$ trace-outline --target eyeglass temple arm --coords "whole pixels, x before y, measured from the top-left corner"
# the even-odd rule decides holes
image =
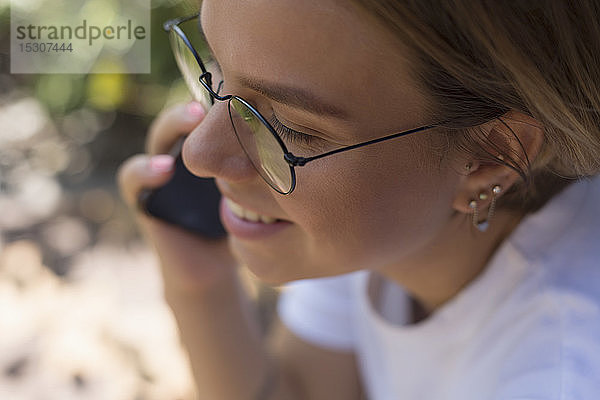
[[[284,154],[284,158],[289,165],[294,167],[299,166],[303,166],[308,162],[335,154],[350,150],[379,142],[395,138],[426,130],[434,127],[434,124],[421,127],[375,139],[338,149],[319,155],[305,158],[296,156],[289,152]]]
[[[342,152],[394,138],[403,136],[432,128],[434,125],[429,125],[394,134],[338,149],[319,155],[311,157],[298,157],[289,152],[284,153],[284,157],[290,166],[303,166],[308,162]],[[203,72],[199,79],[200,83],[210,92],[211,96],[221,101],[229,100],[232,96],[231,95],[221,96],[219,94],[224,81],[220,81],[216,92],[212,89],[212,74],[206,71],[195,50],[191,44],[186,43],[192,50]],[[174,19],[168,21],[163,24],[163,29],[168,32],[172,30],[174,26],[177,26],[182,23],[199,17],[199,12],[189,16]],[[202,79],[205,78],[207,82]]]

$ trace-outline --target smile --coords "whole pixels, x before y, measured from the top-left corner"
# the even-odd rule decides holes
[[[273,224],[279,221],[275,218],[258,214],[252,211],[246,209],[234,202],[228,198],[225,198],[226,205],[227,205],[234,215],[238,217],[247,221],[256,222],[261,222],[265,224]]]

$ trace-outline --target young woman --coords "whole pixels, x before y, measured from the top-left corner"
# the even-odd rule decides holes
[[[184,163],[197,176],[215,177],[223,199],[220,215],[229,234],[227,242],[211,242],[139,213],[138,218],[160,258],[165,282],[165,295],[176,316],[202,399],[407,399],[537,399],[596,399],[600,397],[600,182],[600,10],[597,1],[563,2],[559,1],[263,0],[204,0],[199,17],[167,22],[179,64],[198,102],[171,108],[158,117],[148,137],[148,155],[135,156],[124,164],[118,176],[125,199],[133,206],[141,189],[161,186],[171,177],[173,158],[164,154],[179,136],[190,133],[183,147]],[[269,340],[262,340],[255,313],[235,274],[242,264],[265,282],[277,285],[294,281],[280,297],[279,319]],[[186,42],[185,30],[198,28],[200,24],[223,79],[205,69],[209,59],[195,57],[192,47],[200,49],[203,44]]]

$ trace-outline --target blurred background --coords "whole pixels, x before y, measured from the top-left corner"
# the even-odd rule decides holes
[[[115,174],[120,162],[142,150],[147,129],[154,116],[165,106],[191,99],[173,59],[167,36],[161,26],[164,20],[195,12],[198,7],[193,0],[152,0],[152,73],[148,75],[10,75],[10,0],[0,0],[0,400],[100,399],[105,400],[194,399],[188,362],[178,340],[174,319],[162,298],[161,283],[156,260],[140,237],[134,222],[117,193]],[[36,0],[37,8],[51,7],[52,0]],[[255,296],[264,290],[247,278]]]

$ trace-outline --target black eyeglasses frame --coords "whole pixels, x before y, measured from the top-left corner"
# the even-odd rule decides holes
[[[241,97],[234,95],[219,95],[224,82],[221,80],[218,85],[216,92],[212,87],[212,74],[207,69],[193,45],[183,31],[179,26],[180,24],[200,17],[200,12],[192,15],[178,18],[167,21],[163,24],[163,29],[169,34],[172,30],[178,35],[193,54],[202,72],[198,79],[200,83],[210,94],[211,104],[214,104],[214,100],[221,101],[227,101],[228,105],[230,118],[233,125],[233,116],[231,112],[231,100],[234,99],[240,102],[250,110],[266,126],[280,146],[285,160],[289,166],[292,180],[290,189],[286,192],[281,191],[280,189],[267,182],[271,187],[279,193],[285,195],[289,194],[295,189],[296,183],[296,176],[294,168],[303,166],[312,161],[350,150],[392,139],[431,129],[438,125],[427,125],[378,138],[343,147],[314,156],[308,157],[303,157],[297,156],[290,152],[281,138],[272,126],[262,115],[258,110]],[[238,141],[242,144],[238,137]]]

